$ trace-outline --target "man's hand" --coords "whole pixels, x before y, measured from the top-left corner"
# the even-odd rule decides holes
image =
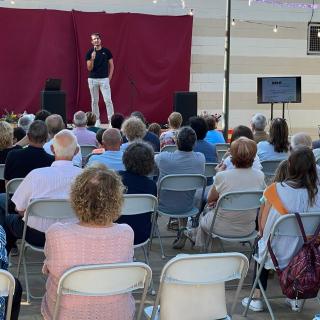
[[[95,60],[96,56],[96,51],[94,50],[91,55],[91,60]]]

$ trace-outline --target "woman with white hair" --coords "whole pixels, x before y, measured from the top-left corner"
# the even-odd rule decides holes
[[[251,126],[253,134],[254,140],[257,143],[268,140],[269,136],[265,131],[265,130],[267,123],[266,117],[262,114],[261,113],[257,113],[252,117],[251,122]]]

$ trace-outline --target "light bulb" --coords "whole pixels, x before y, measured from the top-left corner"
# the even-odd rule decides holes
[[[191,16],[193,16],[193,9],[190,9],[189,14]]]
[[[276,24],[273,29],[273,32],[276,32],[274,33],[278,32],[278,26]]]
[[[318,29],[317,36],[319,39],[320,37],[320,29]]]
[[[153,3],[156,4],[157,2],[157,0],[153,0]]]
[[[12,0],[9,2],[13,5],[16,3],[14,2],[16,1]]]
[[[234,26],[236,25],[235,19],[232,19],[232,21],[231,25]]]

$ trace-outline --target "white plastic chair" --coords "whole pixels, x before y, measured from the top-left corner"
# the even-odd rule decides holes
[[[265,179],[268,181],[272,179],[275,175],[275,173],[279,165],[283,160],[267,160],[261,162],[262,168],[262,170],[265,176]]]
[[[228,317],[227,312],[225,290],[225,282],[236,279],[240,279],[236,292],[230,313],[231,316],[234,311],[243,282],[248,270],[249,264],[248,260],[242,253],[219,253],[217,254],[210,254],[180,255],[170,260],[164,267],[161,274],[159,290],[153,307],[144,308],[147,319],[178,320],[176,319],[193,320],[198,319],[205,320],[222,319]]]
[[[260,200],[263,194],[263,191],[242,191],[226,193],[220,197],[214,210],[214,214],[212,222],[205,246],[205,252],[208,252],[210,242],[212,242],[214,238],[218,238],[222,241],[233,242],[248,242],[252,250],[251,241],[254,241],[257,236],[257,232],[255,230],[249,235],[241,237],[234,237],[219,235],[213,233],[215,221],[219,211],[219,215],[223,215],[222,210],[229,211],[242,212],[241,214],[244,216],[248,214],[252,215],[252,210],[256,210],[260,208]],[[223,249],[222,243],[220,241],[222,249]]]
[[[96,146],[92,145],[80,145],[81,152],[82,158],[82,167],[84,167],[88,161],[88,158],[91,154],[93,150],[97,148]]]
[[[55,306],[53,320],[59,319],[59,309],[61,297],[65,295],[92,296],[107,296],[128,293],[138,289],[143,289],[139,310],[136,319],[140,320],[141,318],[148,287],[152,276],[152,272],[149,266],[143,263],[135,262],[123,263],[107,264],[80,266],[75,267],[68,270],[60,278],[57,290],[57,298]]]
[[[303,243],[301,232],[298,225],[296,218],[294,214],[287,214],[280,217],[275,223],[272,229],[269,237],[272,245],[273,245],[272,240],[275,238],[283,236],[287,237],[291,237],[294,239],[298,238],[299,240],[298,247],[300,248]],[[254,290],[258,284],[266,304],[272,320],[277,320],[274,314],[268,299],[266,293],[261,284],[260,279],[260,275],[263,268],[274,269],[273,265],[265,265],[269,256],[267,249],[257,268],[256,277],[251,290],[247,306],[243,312],[243,316],[246,317],[248,312],[249,306],[253,296]],[[315,231],[320,223],[320,212],[312,212],[307,213],[299,213],[304,226],[305,232],[307,236],[313,235]],[[258,257],[254,257],[256,261]],[[281,242],[281,239],[276,240]]]
[[[215,176],[216,174],[216,169],[215,169],[218,164],[219,163],[205,163],[205,175],[207,178],[211,178]]]
[[[177,150],[177,146],[175,145],[167,145],[163,147],[160,151],[161,152],[165,152],[163,151],[169,152],[173,152]]]
[[[4,174],[5,164],[0,164],[0,180],[6,180],[4,178]]]
[[[25,219],[23,232],[17,269],[17,277],[19,277],[21,265],[22,261],[24,272],[25,284],[26,288],[27,302],[30,302],[30,297],[36,299],[43,297],[37,297],[32,295],[29,288],[27,269],[25,258],[27,248],[37,252],[44,252],[44,247],[37,247],[30,244],[25,240],[26,233],[28,220],[31,216],[41,218],[51,219],[54,220],[77,219],[74,212],[68,199],[38,199],[33,201],[29,204],[25,213]]]
[[[13,195],[16,190],[23,180],[23,178],[14,178],[16,179],[9,180],[6,185],[6,215],[7,213],[8,215],[9,207],[10,196]]]
[[[172,218],[186,218],[195,216],[200,213],[201,201],[198,207],[194,205],[187,211],[182,211],[179,208],[179,204],[181,205],[181,202],[179,203],[179,198],[177,194],[177,204],[174,212],[166,208],[165,203],[165,199],[162,199],[161,196],[162,191],[175,192],[194,192],[194,196],[197,189],[202,189],[201,198],[202,200],[203,196],[207,182],[207,178],[203,175],[197,174],[173,174],[163,177],[160,181],[158,187],[158,202],[160,206],[158,205],[157,213],[152,229],[152,236],[155,230],[158,234],[162,256],[163,259],[165,256],[161,238],[159,230],[157,223],[157,216],[158,214]],[[182,205],[186,205],[183,202]]]
[[[217,143],[219,144],[215,144],[216,148],[217,155],[218,157],[218,161],[221,162],[223,158],[223,157],[230,147],[230,144],[228,143]]]
[[[4,270],[0,270],[0,290],[1,296],[7,296],[8,300],[6,310],[6,320],[10,320],[11,316],[13,297],[14,292],[15,288],[15,280],[13,276],[8,271]]]

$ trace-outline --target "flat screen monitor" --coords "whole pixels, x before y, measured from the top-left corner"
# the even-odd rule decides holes
[[[46,80],[45,85],[45,91],[59,91],[61,88],[61,79],[56,79],[50,78]]]
[[[301,103],[301,77],[258,77],[257,80],[257,104],[270,103]]]

